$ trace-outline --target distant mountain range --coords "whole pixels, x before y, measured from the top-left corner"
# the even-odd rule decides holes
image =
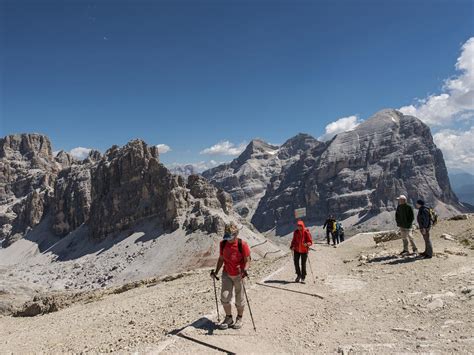
[[[389,109],[380,111],[353,130],[339,134],[327,142],[321,142],[306,134],[299,134],[278,147],[259,140],[252,141],[241,155],[231,162],[203,172],[203,176],[232,195],[237,212],[249,220],[262,232],[272,231],[276,234],[287,234],[294,224],[294,209],[305,206],[307,210],[306,221],[311,224],[321,224],[330,213],[349,225],[358,225],[366,229],[391,227],[394,223],[393,213],[397,204],[396,197],[404,193],[412,203],[420,197],[436,209],[441,216],[448,216],[466,210],[467,206],[462,205],[451,188],[442,152],[435,146],[429,127],[415,117],[404,115],[398,111]]]

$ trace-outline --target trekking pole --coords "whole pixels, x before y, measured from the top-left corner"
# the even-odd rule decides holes
[[[213,278],[213,282],[214,288],[215,298],[217,313],[217,319],[219,323],[220,321],[220,316],[218,302],[217,296],[216,279],[219,280],[218,276],[213,272],[212,272],[214,277],[211,278]]]
[[[241,280],[241,281],[244,292],[246,299],[249,310],[249,311],[253,325],[254,330],[256,333],[256,328],[253,316],[250,305],[248,297],[245,286],[244,279]]]
[[[310,255],[308,250],[308,261],[311,273],[312,274],[313,284],[315,284],[315,278],[311,264],[310,259]]]

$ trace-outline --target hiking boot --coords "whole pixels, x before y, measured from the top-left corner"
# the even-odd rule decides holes
[[[405,251],[403,251],[398,255],[403,256],[408,256],[409,254],[409,252],[404,250]]]
[[[240,329],[242,326],[243,325],[242,318],[241,316],[237,316],[236,319],[235,323],[232,326],[233,329]]]
[[[295,283],[299,283],[301,279],[300,276],[297,276],[296,280],[295,278]]]
[[[300,279],[302,280],[300,282],[303,284],[305,284],[305,278],[304,277]]]
[[[422,257],[424,259],[430,259],[433,257],[431,255],[423,254]]]
[[[228,328],[233,326],[234,322],[233,323],[233,318],[230,314],[230,316],[226,316],[222,323],[221,322],[218,326],[219,329],[224,330],[228,329]]]
[[[418,254],[418,250],[416,249],[412,251],[414,252],[410,255],[412,255],[417,256]]]

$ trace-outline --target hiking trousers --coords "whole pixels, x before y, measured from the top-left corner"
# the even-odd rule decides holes
[[[425,254],[430,257],[434,256],[433,255],[433,250],[432,243],[430,239],[430,228],[421,228],[420,231],[424,239],[425,245],[425,249],[424,254]]]
[[[340,240],[339,239],[339,235],[337,231],[335,232],[331,232],[332,235],[333,245],[339,244]]]
[[[330,235],[331,233],[328,227],[326,230],[327,244],[330,245]]]
[[[408,228],[410,229],[400,227],[400,233],[403,239],[403,251],[408,252],[409,250],[409,242],[413,250],[413,252],[417,252],[417,249],[413,236],[412,228]]]
[[[235,276],[231,276],[224,272],[222,274],[221,298],[221,302],[223,305],[231,303],[233,295],[233,291],[235,290],[235,303],[236,307],[241,308],[245,307],[245,301],[243,296],[242,285],[242,280],[240,275]]]
[[[294,252],[294,259],[295,271],[297,275],[298,276],[304,279],[305,279],[307,273],[306,272],[306,265],[308,254],[306,253],[299,253],[295,251]],[[301,260],[301,268],[300,265],[300,258]]]

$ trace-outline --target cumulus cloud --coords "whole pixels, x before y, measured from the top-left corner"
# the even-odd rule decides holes
[[[319,137],[319,140],[325,141],[329,140],[339,133],[348,131],[352,130],[358,126],[362,121],[356,115],[352,115],[347,117],[343,117],[329,124],[325,128],[325,134]]]
[[[170,151],[171,151],[171,150],[170,146],[169,146],[165,144],[159,144],[155,146],[158,148],[158,152],[161,154],[164,154]]]
[[[474,171],[474,126],[468,130],[459,131],[461,130],[444,129],[434,134],[433,138],[436,144],[442,151],[448,168],[460,168],[466,170]]]
[[[474,118],[474,37],[472,37],[461,47],[461,53],[456,63],[455,67],[458,72],[456,76],[445,81],[441,93],[436,95],[430,95],[424,99],[420,99],[414,104],[400,108],[401,112],[417,117],[429,125],[442,127],[459,120],[468,120]]]
[[[228,141],[221,141],[216,144],[212,146],[201,151],[200,154],[213,155],[224,155],[233,156],[238,155],[243,152],[246,146],[246,143],[242,143],[238,146]]]
[[[70,150],[70,152],[71,156],[75,158],[75,159],[82,160],[88,157],[89,153],[92,149],[90,148],[81,147],[77,147]]]

